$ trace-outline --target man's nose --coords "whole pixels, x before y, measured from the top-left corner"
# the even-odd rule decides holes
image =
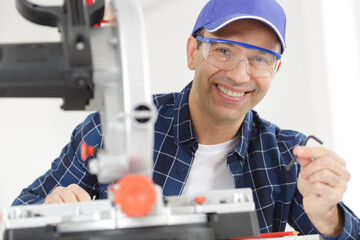
[[[236,82],[240,83],[249,81],[250,79],[250,67],[247,59],[243,58],[241,59],[240,59],[237,65],[231,70],[227,71],[227,75]]]

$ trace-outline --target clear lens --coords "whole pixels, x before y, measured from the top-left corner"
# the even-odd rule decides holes
[[[223,70],[230,71],[234,69],[241,61],[245,61],[247,65],[248,74],[253,77],[271,77],[275,73],[276,67],[279,61],[275,56],[269,53],[262,50],[256,49],[246,48],[235,44],[224,42],[217,42],[213,43],[204,43],[203,48],[203,55],[206,60],[211,64],[216,67]]]

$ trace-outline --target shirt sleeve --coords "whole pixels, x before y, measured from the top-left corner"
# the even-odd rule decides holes
[[[302,205],[302,196],[297,189],[295,194],[294,194],[292,206],[290,216],[288,222],[292,227],[298,231],[303,235],[316,234],[320,234],[324,240],[331,240],[360,239],[360,222],[358,217],[342,202],[339,203],[339,206],[343,209],[344,213],[345,221],[344,227],[341,235],[334,237],[328,237],[322,234],[313,226],[304,209]]]
[[[87,161],[81,161],[80,145],[84,141],[87,145],[92,146],[96,149],[102,146],[102,137],[100,123],[100,118],[98,113],[90,114],[90,115],[85,120],[85,121],[76,127],[71,136],[70,142],[62,149],[60,156],[53,161],[50,169],[43,175],[38,178],[28,187],[22,190],[21,194],[15,199],[12,205],[17,205],[40,204],[44,202],[46,198],[56,187],[61,186],[66,187],[72,184],[77,184],[85,190],[91,195],[96,195],[95,191],[99,186],[96,176],[89,173],[87,166]],[[96,156],[91,156],[88,158],[92,158]]]
[[[357,240],[355,239],[360,239],[360,221],[358,217],[342,202],[340,202],[339,205],[343,210],[344,212],[345,221],[343,230],[341,235],[336,237],[329,237],[324,236],[322,237],[326,240],[337,240],[348,239],[352,239]]]

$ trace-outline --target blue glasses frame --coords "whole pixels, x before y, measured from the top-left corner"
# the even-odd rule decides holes
[[[272,51],[256,46],[240,42],[233,41],[229,40],[219,39],[211,38],[207,38],[200,36],[196,36],[196,40],[197,39],[202,42],[207,43],[214,43],[221,42],[234,44],[239,45],[246,48],[251,49],[256,49],[264,51],[273,55],[278,59],[281,59],[281,55]]]

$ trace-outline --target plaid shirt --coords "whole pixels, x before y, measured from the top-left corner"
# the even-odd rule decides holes
[[[305,213],[302,203],[302,197],[297,188],[297,177],[299,173],[299,167],[297,163],[290,171],[286,171],[286,167],[293,156],[292,152],[293,148],[304,140],[305,136],[295,131],[283,130],[259,117],[255,111],[248,112],[240,129],[240,140],[236,148],[228,154],[226,164],[233,177],[234,187],[239,188],[248,187],[252,189],[261,233],[283,231],[287,223],[303,234],[318,234]],[[155,126],[155,137],[153,178],[154,182],[163,187],[163,196],[177,195],[181,194],[190,171],[198,144],[191,125],[188,103],[191,82],[181,93],[154,95],[154,102],[158,109],[158,119]],[[99,198],[107,198],[107,185],[99,184],[95,175],[89,174],[86,164],[80,160],[80,143],[84,140],[87,144],[99,149],[102,145],[102,135],[99,114],[95,113],[88,116],[86,120],[73,131],[71,141],[63,149],[59,157],[52,164],[51,169],[38,179],[21,193],[19,197],[14,201],[13,205],[42,203],[48,194],[57,186],[67,186],[74,183],[79,185],[87,191],[91,196],[95,195]],[[360,239],[360,221],[344,204],[340,203],[345,213],[345,225],[342,235],[338,238],[328,238],[331,239]]]

